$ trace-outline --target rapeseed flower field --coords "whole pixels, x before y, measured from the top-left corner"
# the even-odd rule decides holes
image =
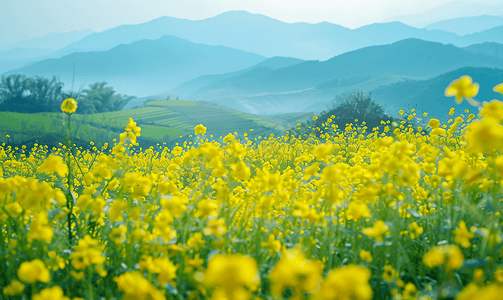
[[[502,191],[503,177],[503,102],[494,100],[474,108],[474,113],[449,111],[445,124],[432,118],[424,128],[401,124],[384,124],[384,131],[366,127],[364,120],[339,129],[327,120],[324,128],[314,128],[304,134],[249,138],[236,133],[211,141],[205,136],[206,126],[195,126],[196,143],[138,150],[137,137],[141,135],[141,127],[131,118],[115,145],[85,150],[71,145],[71,135],[58,149],[36,144],[32,149],[13,149],[4,143],[0,149],[0,282],[3,299],[237,299],[324,299],[353,300],[386,299],[503,299]],[[462,77],[446,88],[446,96],[455,96],[458,103],[466,99],[475,106],[478,87],[469,77]],[[73,98],[62,103],[69,134],[72,116],[78,104]],[[406,114],[409,121],[419,118],[413,110]],[[493,90],[503,92],[501,84]]]

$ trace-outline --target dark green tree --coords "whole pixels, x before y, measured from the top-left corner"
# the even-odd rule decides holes
[[[7,76],[3,76],[0,85],[0,111],[27,112],[33,110],[33,107],[27,105],[30,104],[29,98],[30,94],[28,89],[29,85],[29,81],[24,75],[18,74],[14,74]]]
[[[336,124],[338,128],[343,130],[350,123],[355,124],[356,119],[360,125],[362,121],[366,121],[367,132],[371,133],[373,128],[378,127],[381,132],[384,126],[381,121],[400,122],[401,120],[396,119],[386,114],[383,106],[373,100],[370,94],[365,94],[360,91],[359,92],[346,94],[334,98],[331,108],[327,111],[322,112],[316,121],[314,126],[320,128],[323,132],[330,128],[331,124]],[[327,119],[331,118],[333,122],[327,123]]]
[[[96,82],[98,83],[91,84],[88,89],[84,89],[82,92],[82,96],[78,99],[79,105],[77,113],[87,114],[98,113],[121,110],[128,102],[137,97],[118,94],[116,94],[115,90],[110,86],[106,86],[108,82]]]
[[[54,77],[50,80],[42,77],[29,78],[20,74],[13,74],[8,76],[3,76],[0,85],[0,111],[6,111],[28,113],[45,112],[58,111],[59,107],[61,103],[61,99],[63,84]]]
[[[29,100],[40,109],[47,111],[56,112],[60,110],[61,101],[62,95],[62,89],[64,84],[60,82],[54,77],[50,80],[42,77],[36,76],[35,78],[29,79],[28,88],[30,93]]]

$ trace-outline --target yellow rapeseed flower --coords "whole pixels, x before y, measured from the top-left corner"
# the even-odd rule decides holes
[[[436,246],[430,249],[423,257],[423,262],[427,267],[432,268],[438,266],[444,265],[446,270],[446,271],[455,270],[459,269],[463,263],[464,257],[460,250],[458,246],[452,245],[443,245],[439,246]]]
[[[141,128],[136,125],[138,123],[134,122],[133,118],[129,118],[129,122],[125,128],[125,130],[129,132],[134,131],[139,137],[141,129]]]
[[[187,242],[187,246],[191,248],[194,248],[195,251],[199,251],[199,247],[204,245],[205,243],[204,239],[203,241],[203,236],[201,232],[196,232],[190,237],[189,238]]]
[[[499,84],[493,88],[493,91],[503,94],[503,83]]]
[[[125,273],[113,279],[117,284],[119,290],[124,292],[125,299],[146,299],[165,300],[164,291],[160,291],[155,288],[139,271]]]
[[[261,242],[261,246],[270,250],[270,255],[272,255],[277,252],[281,249],[281,243],[279,240],[275,240],[275,237],[273,233],[270,233],[268,237],[268,242]]]
[[[269,278],[273,282],[271,292],[273,296],[280,297],[285,289],[289,287],[289,288],[293,289],[294,295],[293,294],[294,299],[301,299],[301,296],[305,293],[312,293],[319,289],[323,266],[320,262],[307,260],[304,254],[297,249],[289,249],[284,253],[271,272]]]
[[[247,166],[245,162],[241,161],[239,161],[239,162],[235,164],[231,164],[230,166],[232,170],[230,173],[233,178],[237,180],[242,180],[244,181],[249,179],[251,175],[251,171],[250,167]]]
[[[373,227],[370,228],[366,228],[362,229],[362,233],[371,238],[376,238],[374,239],[378,242],[382,242],[383,240],[382,235],[388,231],[388,226],[381,220],[379,220],[374,223]]]
[[[496,150],[500,150],[503,145],[503,126],[496,119],[492,118],[483,118],[482,120],[474,122],[467,126],[466,131],[465,138],[467,142],[467,147],[466,152],[471,153],[491,153]]]
[[[495,300],[500,300],[503,293],[503,286],[500,284],[490,284],[486,286],[480,287],[476,283],[471,283],[465,287],[457,297],[456,300],[470,300],[474,299]]]
[[[382,275],[383,279],[389,282],[393,281],[395,278],[396,271],[395,270],[392,266],[387,264],[387,265],[384,266],[384,271]]]
[[[62,157],[52,154],[51,154],[37,170],[39,172],[43,172],[48,174],[57,173],[60,177],[65,177],[68,172],[68,168],[66,164],[64,162]]]
[[[406,284],[404,290],[402,294],[402,299],[405,300],[413,300],[417,299],[417,295],[418,291],[415,285],[414,284],[409,282],[409,283]]]
[[[469,232],[464,221],[460,221],[458,229],[457,229],[452,232],[456,235],[454,239],[456,243],[460,245],[464,248],[467,248],[471,246],[470,239],[474,238],[475,236],[473,233]]]
[[[370,211],[368,208],[367,204],[362,201],[356,200],[354,200],[349,203],[348,208],[346,212],[346,216],[348,220],[352,220],[356,221],[363,217],[365,218],[369,218],[370,216]]]
[[[317,145],[315,149],[314,148],[313,155],[319,160],[325,160],[327,156],[331,154],[334,148],[332,143],[329,142],[329,143]]]
[[[9,285],[3,288],[3,291],[4,295],[11,296],[19,295],[24,291],[25,287],[25,285],[16,279],[13,279]]]
[[[321,285],[320,291],[314,294],[310,299],[323,300],[341,299],[364,300],[368,300],[372,299],[373,292],[369,282],[371,275],[370,270],[364,267],[350,264],[344,267],[337,268],[330,271],[330,273],[326,276]]]
[[[445,136],[446,134],[446,130],[442,128],[434,128],[430,133],[431,136],[436,136],[440,135],[441,136]]]
[[[204,200],[200,200],[197,204],[197,208],[194,214],[194,217],[198,218],[202,216],[207,217],[211,215],[216,216],[218,215],[218,206],[216,200],[206,199]]]
[[[75,99],[71,98],[68,98],[64,100],[61,106],[61,110],[66,113],[71,114],[75,112],[77,108],[77,102]]]
[[[22,281],[32,284],[36,283],[38,281],[45,283],[48,283],[50,280],[50,275],[48,270],[43,262],[39,259],[35,259],[30,262],[23,262],[20,266],[17,272],[18,278]]]
[[[203,136],[206,132],[207,128],[201,124],[200,124],[196,126],[195,125],[194,131],[195,129],[195,135],[202,134]]]
[[[232,134],[230,133],[223,138],[223,143],[227,143],[227,142],[232,140],[236,137]]]
[[[37,294],[33,295],[32,300],[70,300],[70,298],[65,296],[64,295],[63,290],[61,287],[57,286],[53,286],[53,287],[42,289],[39,294]]]
[[[204,284],[210,288],[214,288],[211,299],[231,299],[242,300],[249,299],[249,290],[253,291],[257,289],[260,283],[260,279],[257,265],[254,259],[243,255],[235,254],[225,255],[221,254],[217,254],[208,261],[208,266],[203,278]]]
[[[208,225],[203,230],[204,235],[209,235],[213,234],[218,237],[220,237],[224,235],[227,231],[227,227],[225,221],[225,219],[221,218],[222,219],[210,220]]]
[[[492,118],[496,119],[499,123],[503,121],[503,102],[502,102],[498,100],[493,100],[488,103],[486,102],[485,101],[479,116],[486,118]]]
[[[369,251],[361,250],[359,254],[359,256],[362,260],[363,261],[368,262],[372,262],[373,259],[370,252]]]
[[[434,118],[433,118],[429,120],[428,125],[429,126],[433,128],[434,129],[439,127],[440,125],[440,121],[438,119]]]
[[[415,239],[419,237],[423,232],[423,228],[419,226],[416,222],[413,222],[409,224],[409,234],[411,239]]]
[[[454,80],[446,89],[444,94],[448,97],[456,96],[456,101],[459,105],[464,98],[470,99],[478,94],[479,89],[479,85],[476,83],[472,83],[472,78],[469,76],[463,76],[458,79]]]

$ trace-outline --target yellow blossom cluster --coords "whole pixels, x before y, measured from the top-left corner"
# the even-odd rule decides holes
[[[7,145],[0,146],[0,270],[3,295],[27,299],[240,299],[500,299],[503,280],[503,221],[501,216],[503,193],[503,103],[494,100],[477,107],[476,113],[451,109],[444,120],[432,118],[422,124],[386,123],[382,132],[357,121],[343,129],[335,127],[320,134],[320,129],[312,128],[312,133],[252,138],[234,133],[212,140],[205,136],[207,128],[201,124],[194,128],[196,143],[135,149],[141,129],[131,118],[114,147],[98,149],[33,147],[28,153],[20,152]],[[461,77],[445,90],[459,102],[466,98],[474,104],[478,88],[469,77]],[[77,108],[76,101],[66,99],[61,108],[70,116]],[[494,91],[503,91],[500,84]]]

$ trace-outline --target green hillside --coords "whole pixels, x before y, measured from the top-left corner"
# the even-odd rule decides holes
[[[221,106],[215,104],[181,100],[148,101],[144,106],[129,110],[85,115],[73,114],[71,130],[72,141],[80,146],[88,146],[91,140],[98,145],[106,143],[112,143],[124,129],[130,117],[134,119],[142,129],[138,142],[144,147],[146,147],[165,142],[169,145],[185,140],[189,135],[193,135],[195,125],[202,124],[207,127],[206,137],[212,135],[216,138],[235,132],[242,135],[246,132],[250,138],[261,136],[267,136],[271,133],[280,134],[298,122],[302,122],[312,117],[313,113],[301,113],[272,116],[263,116],[247,114]],[[0,112],[0,139],[12,145],[32,145],[36,143],[57,146],[59,142],[63,142],[66,135],[65,115],[61,113],[43,113],[29,114],[5,112]],[[7,134],[10,138],[4,138]]]
[[[163,101],[150,101],[145,104],[145,110],[151,109],[155,110],[155,113],[149,114],[143,114],[139,117],[134,118],[144,122],[151,123],[155,125],[166,126],[179,129],[185,133],[192,134],[194,126],[201,124],[207,127],[207,136],[212,135],[215,137],[224,136],[230,133],[236,132],[240,134],[247,132],[250,137],[269,135],[271,133],[278,133],[288,129],[294,124],[300,120],[312,117],[313,113],[306,113],[290,114],[287,116],[264,116],[249,114],[211,103],[181,100],[165,100]],[[248,131],[253,128],[253,132]]]

